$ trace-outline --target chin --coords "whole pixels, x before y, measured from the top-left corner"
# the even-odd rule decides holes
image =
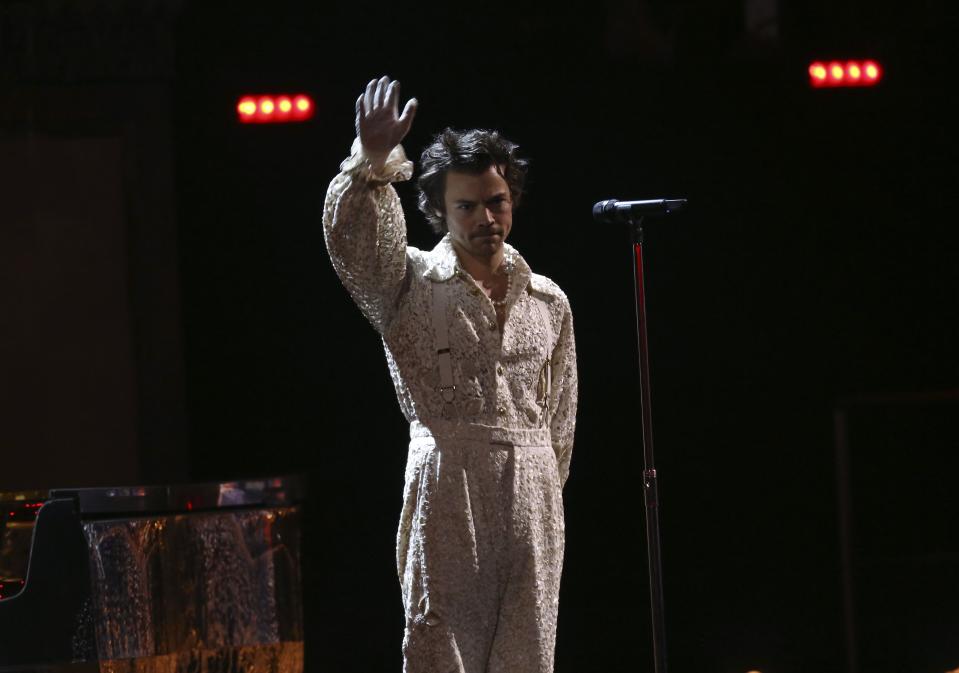
[[[494,255],[503,248],[503,240],[492,242],[485,242],[475,247],[477,254],[488,256]]]

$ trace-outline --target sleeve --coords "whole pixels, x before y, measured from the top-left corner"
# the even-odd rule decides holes
[[[558,340],[551,359],[552,385],[550,407],[553,411],[550,426],[553,449],[557,457],[561,485],[565,485],[569,472],[575,427],[576,414],[578,401],[578,389],[577,368],[572,316],[568,301],[563,295],[563,318]]]
[[[408,161],[401,146],[395,147],[382,170],[374,174],[357,139],[353,144],[351,157],[340,165],[341,172],[330,182],[324,205],[323,220],[325,241],[335,271],[357,305],[378,332],[382,333],[390,321],[406,275],[406,224],[400,200],[391,183],[407,180],[412,176],[412,162]]]

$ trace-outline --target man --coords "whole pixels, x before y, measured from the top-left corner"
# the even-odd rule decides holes
[[[575,355],[571,312],[566,296],[550,279],[532,273],[523,258],[505,241],[512,227],[513,210],[522,195],[527,163],[514,155],[515,145],[493,132],[444,130],[422,154],[419,205],[442,239],[430,253],[407,245],[404,212],[391,182],[409,179],[413,170],[400,144],[411,126],[417,105],[412,99],[398,115],[399,85],[385,77],[371,81],[356,103],[358,140],[328,190],[324,213],[325,237],[334,268],[356,303],[382,337],[398,400],[412,428],[397,546],[397,560],[406,617],[403,651],[405,673],[550,673],[553,668],[556,616],[564,543],[562,488],[568,473],[577,404]]]

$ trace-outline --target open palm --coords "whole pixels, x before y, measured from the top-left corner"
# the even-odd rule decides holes
[[[407,102],[401,115],[398,111],[400,85],[398,81],[392,81],[384,75],[378,80],[374,79],[369,82],[364,93],[360,95],[356,102],[356,127],[365,155],[375,164],[382,164],[394,147],[400,143],[409,131],[416,111],[417,102],[414,98]]]

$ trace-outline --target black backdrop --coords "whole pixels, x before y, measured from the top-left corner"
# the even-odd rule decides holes
[[[632,296],[627,232],[591,223],[590,205],[603,198],[689,197],[689,213],[648,229],[648,284],[654,420],[660,478],[669,649],[673,670],[768,671],[841,670],[844,660],[832,419],[834,401],[858,393],[939,390],[957,386],[957,237],[949,204],[955,188],[955,105],[951,103],[952,21],[945,1],[925,3],[924,8],[849,2],[780,3],[780,40],[771,44],[749,39],[739,3],[657,2],[539,8],[503,3],[382,8],[372,3],[186,4],[178,25],[175,111],[177,192],[193,478],[198,480],[302,471],[310,477],[306,567],[309,671],[398,671],[402,621],[392,548],[400,502],[406,437],[378,339],[349,300],[326,259],[319,219],[325,187],[351,146],[353,100],[368,79],[386,72],[421,102],[406,148],[412,157],[443,126],[499,128],[532,158],[529,196],[515,217],[513,241],[536,270],[558,280],[572,300],[582,383],[577,441],[566,495],[568,544],[560,615],[557,671],[650,669],[650,652]],[[319,114],[310,124],[256,127],[236,124],[233,105],[239,94],[302,90],[315,96]],[[883,85],[871,90],[810,90],[805,79],[810,57],[878,57],[887,68]],[[411,186],[400,185],[413,245],[431,247],[434,239],[414,208]],[[959,652],[933,646],[923,667],[959,666]],[[955,507],[945,497],[932,515],[953,526]]]

